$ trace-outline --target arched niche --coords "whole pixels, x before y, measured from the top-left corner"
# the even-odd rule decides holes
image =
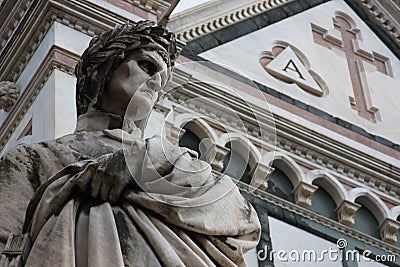
[[[250,154],[248,151],[244,151],[242,143],[234,140],[225,144],[225,147],[229,149],[229,151],[226,155],[223,162],[223,168],[221,172],[230,176],[236,179],[249,184],[251,180],[250,173],[251,168],[249,164],[250,158]]]
[[[209,159],[211,154],[215,154],[215,139],[216,137],[212,129],[203,119],[199,118],[193,118],[192,120],[181,122],[180,128],[185,132],[180,135],[179,142],[179,146],[188,148],[198,153],[200,159],[206,160],[206,161],[210,162],[214,159]]]
[[[377,219],[369,208],[368,203],[371,202],[367,200],[365,196],[360,196],[362,197],[357,198],[355,202],[356,203],[361,205],[361,207],[356,211],[355,216],[355,223],[353,226],[353,228],[359,231],[376,238],[380,239],[379,231],[378,230],[379,224]]]
[[[310,208],[310,210],[314,212],[322,215],[333,220],[337,221],[336,208],[337,207],[335,201],[331,196],[328,191],[325,190],[324,187],[320,186],[316,183],[313,183],[313,185],[317,185],[318,189],[313,193],[311,202],[312,204]]]
[[[348,193],[347,199],[348,201],[358,203],[365,206],[366,208],[367,206],[369,210],[374,216],[378,222],[379,225],[384,222],[385,219],[389,217],[389,210],[385,203],[374,193],[367,189],[363,188],[353,188],[355,189],[351,189]]]
[[[291,183],[294,187],[302,181],[305,181],[305,175],[303,171],[299,165],[291,158],[285,154],[281,152],[267,152],[262,156],[260,161],[267,166],[271,166],[274,168],[278,169],[285,174],[285,176],[289,179]]]
[[[271,166],[275,169],[274,170],[269,176],[267,180],[267,182],[268,186],[266,191],[271,194],[288,201],[294,203],[295,203],[295,199],[292,193],[293,189],[294,191],[294,186],[289,178],[279,167],[273,165]]]
[[[308,172],[307,171],[306,177],[306,179],[305,177],[307,183],[315,185],[324,189],[330,196],[334,201],[336,206],[339,206],[346,197],[347,193],[347,191],[343,185],[336,178],[336,177],[324,170],[313,170]]]

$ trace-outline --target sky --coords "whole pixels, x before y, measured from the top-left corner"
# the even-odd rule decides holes
[[[190,8],[204,3],[209,1],[211,0],[180,0],[178,4],[174,10],[171,15],[173,15]]]

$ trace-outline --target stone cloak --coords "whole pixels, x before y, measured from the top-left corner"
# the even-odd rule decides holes
[[[256,213],[249,203],[242,197],[230,178],[224,175],[217,178],[212,174],[209,165],[196,159],[190,150],[179,148],[155,138],[144,141],[137,138],[135,152],[126,159],[144,161],[140,184],[142,188],[130,187],[125,190],[121,202],[113,204],[88,200],[80,195],[76,187],[77,174],[86,166],[98,158],[122,149],[121,142],[114,140],[100,131],[90,132],[83,131],[52,141],[28,147],[37,155],[36,164],[39,169],[48,168],[38,179],[44,183],[38,190],[27,211],[25,231],[29,231],[34,242],[26,266],[244,266],[243,253],[257,245],[260,234],[260,227]],[[53,171],[52,178],[42,177]],[[185,171],[189,163],[191,171]],[[45,161],[51,159],[51,166]],[[59,154],[49,156],[50,152]]]

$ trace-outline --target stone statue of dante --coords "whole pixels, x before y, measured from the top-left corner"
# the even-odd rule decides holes
[[[212,174],[210,165],[197,159],[194,151],[175,146],[159,137],[143,140],[141,129],[160,92],[169,81],[176,54],[174,35],[164,28],[148,21],[122,25],[93,39],[76,67],[78,123],[74,133],[58,139],[29,145],[21,145],[4,156],[0,163],[0,239],[3,247],[11,231],[28,234],[32,244],[24,266],[245,266],[243,254],[257,245],[260,234],[260,225],[255,210],[242,196],[228,176],[217,177]],[[129,103],[132,108],[130,114],[133,119],[123,121]],[[23,215],[26,208],[25,220]]]

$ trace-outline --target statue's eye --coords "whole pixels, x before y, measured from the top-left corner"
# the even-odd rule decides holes
[[[157,73],[157,66],[153,63],[149,61],[145,60],[140,60],[142,61],[138,61],[138,64],[141,69],[145,72],[152,76]]]

